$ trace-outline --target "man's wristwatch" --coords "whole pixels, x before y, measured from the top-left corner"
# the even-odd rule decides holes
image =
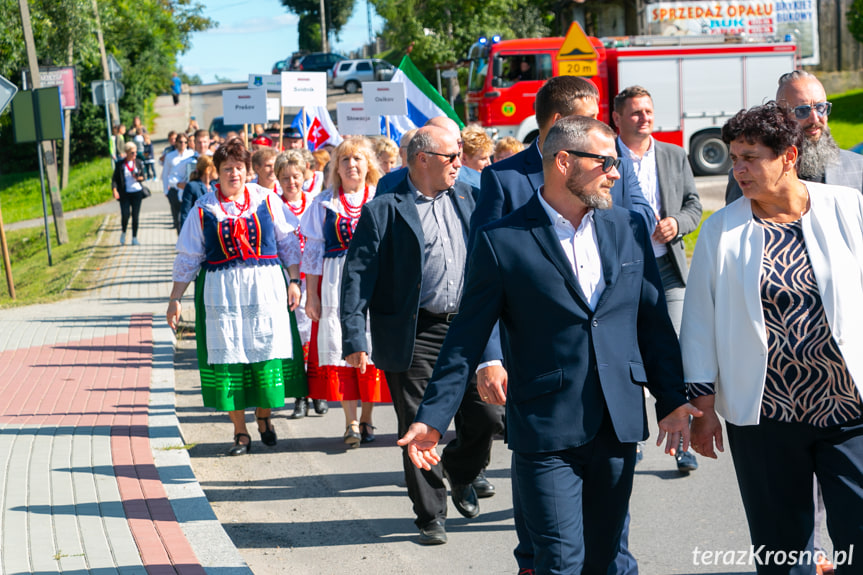
[[[302,284],[302,280],[297,278],[298,279],[296,279],[293,278],[288,281],[292,284],[296,284],[300,288]]]

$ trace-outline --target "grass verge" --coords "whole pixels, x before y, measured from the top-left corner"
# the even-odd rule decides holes
[[[691,260],[696,243],[700,232],[700,228],[704,221],[711,216],[715,212],[709,211],[704,211],[702,215],[701,221],[695,231],[683,237],[687,259]]]
[[[112,175],[111,161],[107,157],[73,166],[70,174],[68,187],[61,192],[64,212],[100,204],[112,199],[110,179]],[[38,171],[34,172],[7,174],[0,175],[0,206],[2,206],[4,223],[9,223],[42,217],[42,207],[40,179]],[[49,213],[51,213],[50,196],[46,183],[46,197]]]
[[[61,246],[57,244],[56,233],[51,225],[51,245],[53,265],[49,267],[43,227],[18,230],[7,233],[16,299],[11,300],[5,275],[0,280],[0,308],[26,305],[54,301],[79,294],[87,279],[76,275],[91,255],[98,238],[98,232],[105,216],[66,219],[69,242]]]
[[[863,89],[828,96],[828,100],[833,103],[832,113],[829,117],[829,126],[832,134],[840,148],[848,149],[863,141]]]

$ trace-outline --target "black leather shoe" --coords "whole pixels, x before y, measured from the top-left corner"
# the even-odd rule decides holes
[[[314,399],[313,404],[315,413],[319,415],[323,415],[327,413],[329,409],[327,400],[321,399]]]
[[[261,438],[262,443],[268,446],[275,446],[277,443],[277,438],[276,433],[270,421],[270,417],[263,418],[259,417],[256,417],[257,421],[263,421],[265,428],[263,431],[259,431]]]
[[[446,477],[450,484],[451,498],[454,505],[461,515],[467,518],[474,518],[480,514],[479,505],[476,491],[471,483],[463,484],[454,483],[451,479],[448,473],[444,471]]]
[[[473,487],[476,493],[478,498],[488,498],[495,495],[495,486],[488,481],[485,473],[485,469],[482,469],[472,483]]]
[[[372,425],[364,422],[360,422],[361,442],[362,444],[374,442],[376,438],[373,432],[376,428]]]
[[[304,397],[302,398],[297,398],[295,401],[294,411],[292,415],[291,414],[291,419],[298,419],[306,417],[308,410],[308,400]]]
[[[244,455],[250,453],[251,449],[251,439],[249,435],[244,433],[239,433],[235,435],[235,443],[229,450],[227,455],[232,456]],[[245,437],[248,441],[248,443],[240,443],[240,437]]]
[[[436,519],[420,528],[418,539],[418,543],[422,545],[434,545],[445,544],[447,541],[447,537],[443,521],[439,519]]]

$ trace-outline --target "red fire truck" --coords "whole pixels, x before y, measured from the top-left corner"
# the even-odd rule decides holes
[[[611,124],[611,101],[621,88],[640,84],[651,93],[654,100],[656,139],[683,146],[689,154],[693,170],[700,175],[725,174],[730,166],[727,148],[719,137],[721,125],[740,110],[774,99],[778,76],[795,69],[796,46],[791,42],[751,44],[718,36],[647,36],[601,39],[588,37],[575,22],[566,37],[521,39],[497,41],[481,39],[469,51],[470,72],[465,114],[469,122],[477,122],[500,137],[511,136],[525,142],[531,142],[538,133],[533,107],[536,92],[549,77],[564,74],[583,76],[595,83],[600,93],[600,119]]]

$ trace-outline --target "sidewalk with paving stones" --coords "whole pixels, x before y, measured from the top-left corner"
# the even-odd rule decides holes
[[[0,312],[0,574],[43,573],[220,574],[251,573],[217,520],[192,471],[175,416],[173,357],[174,337],[163,319],[176,238],[165,196],[155,193],[147,202],[139,230],[140,246],[119,246],[119,215],[107,217],[100,242],[108,256],[89,264],[101,267],[95,286],[81,297],[56,303],[9,309]]]

